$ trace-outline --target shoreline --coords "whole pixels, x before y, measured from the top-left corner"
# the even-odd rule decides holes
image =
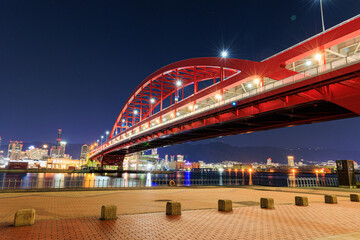
[[[144,174],[148,173],[155,174],[172,174],[175,172],[173,171],[149,171],[151,172],[146,171],[126,170],[120,172],[111,170],[78,170],[58,169],[0,169],[0,173],[67,173],[71,174],[72,173],[100,173],[98,174],[107,173],[131,173]]]

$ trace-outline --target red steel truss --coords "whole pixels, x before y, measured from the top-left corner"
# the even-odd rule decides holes
[[[356,116],[360,115],[360,59],[356,57],[360,49],[360,17],[358,16],[260,62],[228,58],[203,58],[189,59],[173,63],[158,70],[145,79],[132,93],[122,108],[114,124],[108,140],[92,152],[91,159],[100,158],[106,162],[112,163],[126,154],[156,147],[214,137],[262,130]],[[246,84],[253,83],[254,78],[257,82],[256,95],[230,101],[241,90],[243,95],[247,94]],[[210,108],[210,99],[216,103],[217,97],[220,105]],[[203,110],[197,109],[197,104],[203,104]],[[318,64],[312,70],[310,65],[314,62]],[[287,79],[292,79],[293,83],[287,83]],[[188,117],[182,117],[185,111]],[[230,100],[226,103],[225,96]],[[172,120],[167,123],[168,117]],[[272,89],[268,88],[272,83]],[[107,155],[110,160],[106,161]]]

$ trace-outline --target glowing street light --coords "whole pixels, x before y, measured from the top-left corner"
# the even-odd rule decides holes
[[[155,99],[153,98],[151,98],[150,101],[153,105],[155,103]]]
[[[177,80],[176,83],[177,88],[178,87],[182,86],[182,81],[181,80]]]
[[[312,63],[312,61],[308,60],[308,62],[307,60],[305,64],[308,66],[310,66]]]
[[[134,110],[134,114],[137,115],[138,114],[138,110]]]
[[[223,58],[227,58],[228,56],[228,52],[224,50],[224,51],[221,52],[221,57]]]
[[[257,86],[260,82],[260,79],[259,78],[255,78],[254,81],[254,82]]]
[[[318,53],[314,56],[315,59],[320,62],[322,58],[322,54]]]
[[[222,96],[220,94],[216,94],[215,98],[216,96],[216,99],[220,101],[222,98]]]
[[[248,88],[252,88],[254,86],[250,83],[248,83],[247,86]]]
[[[47,143],[46,145],[45,143],[43,146],[44,149],[47,149],[48,147]]]

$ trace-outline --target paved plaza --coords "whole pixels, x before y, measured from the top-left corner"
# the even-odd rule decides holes
[[[333,188],[325,189],[313,189],[258,187],[222,188],[211,187],[204,188],[183,188],[136,190],[102,191],[50,192],[6,193],[0,193],[0,239],[360,239],[360,202],[350,202],[349,194],[359,190]],[[16,228],[11,226],[16,209],[36,208],[36,221],[34,226]],[[99,221],[101,205],[117,204],[119,216],[117,220]],[[167,200],[181,201],[183,211],[181,216],[165,216],[165,205]],[[234,210],[228,213],[217,212],[217,199],[232,199]],[[260,197],[270,197],[275,199],[275,210],[264,210],[259,207],[259,201]],[[294,206],[294,199],[296,195],[307,196],[309,200],[309,207]],[[334,194],[338,196],[338,204],[324,204],[324,194]]]

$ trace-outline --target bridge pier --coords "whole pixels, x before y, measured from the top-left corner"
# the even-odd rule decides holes
[[[117,165],[118,167],[118,172],[122,172],[123,168],[123,161],[125,157],[125,155],[103,155],[101,159],[101,167],[103,167],[105,165]]]

